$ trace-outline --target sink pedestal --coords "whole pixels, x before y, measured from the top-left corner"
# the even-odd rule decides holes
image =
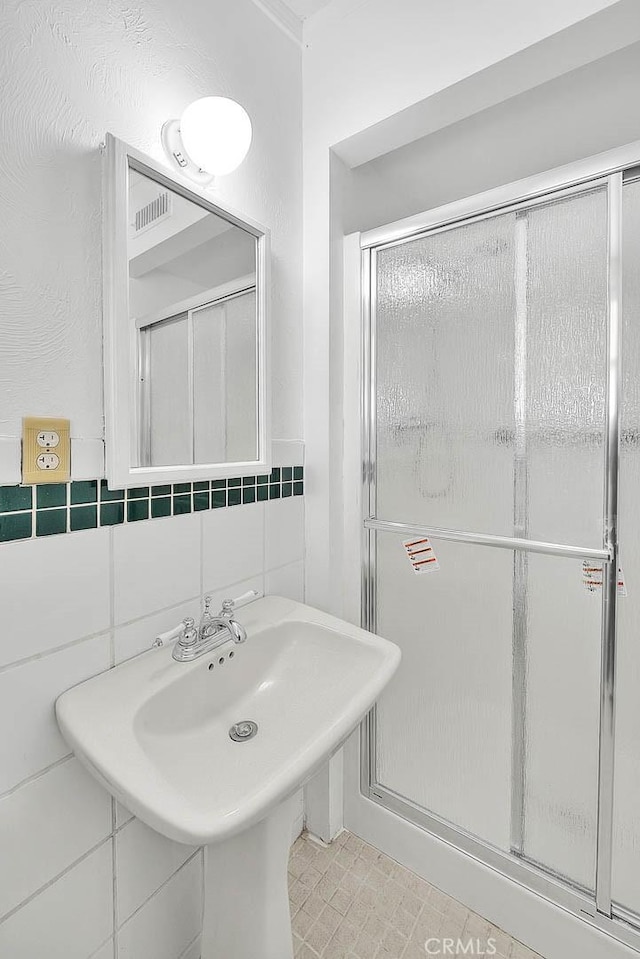
[[[205,898],[201,959],[292,959],[293,953],[287,879],[287,870],[294,810],[293,798],[279,805],[261,822],[228,839],[205,848]]]

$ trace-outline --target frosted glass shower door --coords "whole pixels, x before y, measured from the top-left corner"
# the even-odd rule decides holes
[[[513,271],[515,255],[515,214],[508,214],[390,247],[377,253],[375,338],[377,359],[375,370],[376,401],[376,486],[377,516],[394,521],[437,524],[444,527],[511,534],[513,522],[513,483],[514,383],[513,370],[516,294]]]
[[[640,180],[629,182],[623,189],[623,262],[624,266],[623,303],[623,398],[621,422],[620,479],[620,557],[628,595],[619,598],[616,697],[616,732],[614,794],[614,827],[612,897],[618,906],[640,918],[640,594],[636,584],[640,582],[640,510],[638,502],[640,487],[640,269]]]
[[[493,848],[510,853],[591,893],[595,887],[602,599],[584,587],[581,549],[602,550],[607,364],[607,187],[595,186],[390,244],[372,252],[370,483],[370,561],[373,579],[373,626],[403,648],[402,666],[376,707],[374,743],[375,783],[387,793]],[[416,575],[402,547],[411,526],[430,530],[439,569]],[[491,537],[518,540],[519,547],[489,545]],[[397,532],[374,528],[376,522],[400,524]]]

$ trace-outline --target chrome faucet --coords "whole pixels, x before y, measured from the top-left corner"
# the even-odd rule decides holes
[[[172,653],[174,660],[181,662],[190,662],[211,651],[231,639],[238,644],[244,642],[247,637],[246,631],[242,625],[234,619],[234,609],[237,604],[257,597],[258,593],[252,590],[233,600],[224,600],[221,611],[214,617],[210,613],[211,596],[205,597],[205,604],[198,628],[195,627],[195,621],[191,618],[185,619],[179,636]]]

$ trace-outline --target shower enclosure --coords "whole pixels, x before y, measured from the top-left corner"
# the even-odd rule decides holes
[[[640,949],[640,246],[640,147],[633,149],[473,198],[362,236],[365,313],[365,492],[363,594],[363,624],[398,643],[404,652],[400,670],[364,726],[362,784],[364,794]]]

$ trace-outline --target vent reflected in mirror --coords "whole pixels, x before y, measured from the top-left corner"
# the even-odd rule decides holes
[[[259,389],[257,300],[256,296],[257,242],[255,235],[129,165],[127,238],[130,330],[137,354],[137,449],[132,451],[135,466],[144,468],[257,461],[259,457]]]

